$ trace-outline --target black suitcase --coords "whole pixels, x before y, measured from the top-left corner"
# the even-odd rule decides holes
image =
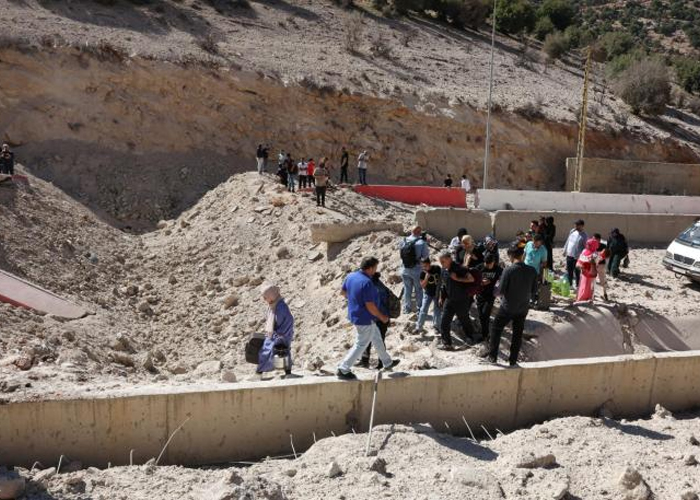
[[[259,353],[264,343],[264,338],[252,337],[247,343],[245,347],[245,358],[247,363],[256,364],[256,366],[259,362]]]

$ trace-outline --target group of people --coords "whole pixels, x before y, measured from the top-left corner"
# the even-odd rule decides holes
[[[580,219],[574,222],[574,226],[570,231],[564,246],[563,255],[566,260],[566,274],[569,283],[576,286],[576,302],[585,302],[592,301],[594,297],[594,287],[597,279],[602,288],[604,300],[608,301],[607,288],[607,273],[614,278],[618,278],[621,266],[625,266],[629,258],[629,248],[626,238],[617,228],[613,228],[608,237],[607,244],[603,242],[601,234],[595,233],[590,239],[585,230],[585,222]]]

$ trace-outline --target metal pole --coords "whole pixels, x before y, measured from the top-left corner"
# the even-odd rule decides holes
[[[574,191],[580,192],[581,188],[582,169],[585,150],[585,141],[587,121],[588,97],[589,82],[592,54],[592,50],[589,46],[585,67],[582,94],[581,111],[579,119],[579,129],[574,180]]]
[[[374,385],[374,389],[372,403],[368,435],[366,447],[366,456],[369,456],[370,450],[371,440],[373,428],[373,424],[375,412],[375,408],[377,396],[378,388],[378,383],[381,376],[381,370],[377,370],[375,377]]]
[[[492,99],[493,85],[494,63],[495,40],[496,28],[496,22],[497,0],[494,0],[492,22],[492,34],[490,58],[490,71],[489,86],[487,110],[487,122],[484,160],[483,177],[483,189],[487,189],[488,185],[488,174],[490,150],[491,128],[491,117]]]

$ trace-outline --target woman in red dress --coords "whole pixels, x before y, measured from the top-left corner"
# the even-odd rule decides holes
[[[581,278],[578,290],[577,298],[577,302],[593,301],[594,291],[594,285],[597,275],[596,261],[598,256],[596,252],[598,248],[599,243],[595,238],[591,238],[586,242],[586,247],[579,258],[576,266],[581,270]]]

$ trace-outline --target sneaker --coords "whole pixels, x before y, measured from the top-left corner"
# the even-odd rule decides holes
[[[357,380],[357,378],[355,374],[351,372],[347,372],[347,373],[343,372],[339,369],[337,372],[337,377],[342,380],[349,380],[347,381],[353,380]]]
[[[390,371],[401,362],[397,359],[393,359],[390,365],[385,367],[381,361],[377,364],[377,369],[386,371]]]
[[[509,367],[512,368],[518,368],[519,366],[517,362],[509,362]]]
[[[440,350],[447,351],[454,351],[454,347],[451,345],[442,344],[438,346],[439,351]]]
[[[355,366],[358,367],[365,368],[369,368],[369,360],[367,359],[362,359],[356,363]]]

